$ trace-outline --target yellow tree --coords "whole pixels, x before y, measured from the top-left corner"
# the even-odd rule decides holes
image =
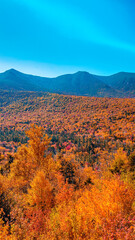
[[[30,138],[29,139],[27,144],[23,144],[19,147],[17,152],[15,155],[15,159],[13,163],[11,165],[11,170],[10,174],[9,179],[13,188],[16,187],[22,189],[26,191],[27,188],[34,177],[36,173],[36,171],[40,169],[44,170],[45,174],[48,175],[50,174],[50,169],[53,169],[54,163],[54,162],[51,156],[47,151],[50,142],[50,138],[46,135],[44,137],[44,133],[43,128],[36,125],[32,125],[30,129],[26,131],[26,135]]]
[[[53,189],[50,182],[49,181],[46,177],[44,171],[40,170],[41,171],[38,171],[36,175],[30,185],[30,187],[32,188],[28,189],[27,200],[27,202],[30,207],[35,207],[42,210],[49,210],[53,205],[53,195],[52,191]]]

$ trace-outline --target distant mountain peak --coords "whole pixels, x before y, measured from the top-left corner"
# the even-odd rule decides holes
[[[20,72],[13,68],[10,69],[5,71],[4,73],[18,73]]]
[[[6,71],[13,72],[18,72],[16,69],[12,68]]]
[[[74,74],[79,75],[87,75],[87,76],[92,74],[88,73],[90,72],[84,71],[79,71]]]
[[[16,73],[17,70],[13,68],[12,68],[8,70],[11,71],[15,71]]]
[[[92,74],[86,71],[79,71],[75,73],[71,74],[67,74],[53,78],[40,77],[23,73],[13,68],[12,68],[0,74],[0,89],[8,90],[13,89],[11,90],[39,91],[43,91],[56,93],[60,93],[74,95],[90,96],[105,97],[135,97],[135,73],[130,73],[122,72],[114,74],[110,76],[101,76]]]

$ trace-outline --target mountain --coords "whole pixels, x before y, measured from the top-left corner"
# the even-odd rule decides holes
[[[120,72],[120,73],[115,74],[110,76],[106,76],[105,78],[105,76],[101,77],[101,76],[99,77],[100,79],[101,80],[108,85],[113,88],[121,91],[125,93],[130,94],[135,96],[135,73]]]
[[[5,90],[10,90],[27,91],[45,91],[45,78],[41,77],[39,77],[22,73],[14,69],[12,69],[5,71],[6,72],[0,74],[0,89]]]
[[[57,78],[50,78],[35,76],[27,74],[22,73],[14,69],[11,69],[4,72],[5,73],[0,73],[0,90],[25,91],[37,91],[50,92],[66,94],[87,96],[106,97],[135,97],[135,74],[125,73],[120,73],[109,76],[108,77],[104,76],[98,76],[91,74],[87,72],[82,72],[80,71],[76,73],[72,74],[68,74],[56,77]]]
[[[106,84],[95,76],[87,72],[78,72],[74,74],[68,74],[60,76],[56,78],[53,78],[49,87],[50,90],[53,91],[60,93],[77,95],[88,96],[110,96],[117,95],[116,91],[111,87]]]

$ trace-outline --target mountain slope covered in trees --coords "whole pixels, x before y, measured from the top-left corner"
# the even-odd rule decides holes
[[[61,240],[65,239],[70,240],[83,240],[112,239],[121,240],[125,239],[132,240],[135,238],[134,224],[135,226],[135,164],[135,130],[134,126],[135,112],[135,99],[102,98],[92,97],[69,96],[49,93],[27,92],[13,92],[1,91],[0,106],[0,215],[0,239],[15,240],[41,240],[46,239]]]
[[[120,73],[115,74],[110,76],[102,77],[99,78],[106,83],[108,85],[113,88],[121,91],[132,96],[135,94],[135,73],[120,72]]]
[[[135,98],[103,98],[80,96],[73,96],[50,93],[19,91],[1,91],[0,94],[0,239],[15,240],[41,240],[45,239],[52,240],[85,240],[110,239],[121,240],[126,239],[131,240],[135,239],[135,233],[134,229],[135,221],[135,129]]]
[[[56,77],[57,78],[51,78],[41,77],[25,74],[20,72],[13,69],[12,69],[0,74],[0,90],[23,91],[38,91],[58,93],[73,95],[82,96],[110,97],[135,97],[135,74],[127,73],[120,73],[112,75],[107,77],[99,76],[94,75],[87,72],[79,72],[72,74],[68,74]]]

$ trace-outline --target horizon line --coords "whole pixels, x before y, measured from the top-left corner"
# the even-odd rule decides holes
[[[129,72],[123,71],[117,72],[107,75],[103,75],[92,73],[91,73],[88,71],[83,70],[81,71],[82,70],[72,73],[67,73],[58,75],[54,77],[47,77],[43,76],[30,73],[26,73],[18,70],[14,68],[10,68],[4,71],[5,72],[0,72],[0,74],[6,73],[6,72],[10,71],[14,71],[24,74],[38,77],[47,78],[56,78],[60,76],[69,75],[71,75],[76,74],[80,72],[81,73],[87,73],[91,75],[103,77],[107,77],[121,73],[131,74],[135,74],[135,72]]]

